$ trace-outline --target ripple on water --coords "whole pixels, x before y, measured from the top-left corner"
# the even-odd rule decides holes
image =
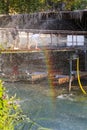
[[[8,92],[12,95],[16,93],[18,95],[16,96],[20,98],[20,103],[22,106],[24,113],[26,114],[36,121],[36,122],[45,127],[50,128],[53,130],[86,130],[87,128],[87,97],[82,95],[66,94],[62,94],[58,96],[55,98],[55,102],[52,101],[52,97],[51,99],[50,96],[46,96],[45,92],[49,93],[49,89],[50,87],[46,85],[47,86],[42,85],[42,87],[40,84],[32,85],[27,84],[23,83],[6,83],[5,86],[10,91]],[[32,129],[30,130],[37,130],[36,127],[32,127]],[[24,129],[24,130],[28,130],[26,126]],[[47,87],[47,92],[46,90]]]

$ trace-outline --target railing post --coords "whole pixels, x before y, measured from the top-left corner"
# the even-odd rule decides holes
[[[71,91],[71,87],[72,79],[72,59],[70,57],[70,69],[69,82],[69,93]]]
[[[51,47],[52,45],[52,33],[50,34],[51,40]]]
[[[27,32],[27,50],[29,46],[29,32]]]

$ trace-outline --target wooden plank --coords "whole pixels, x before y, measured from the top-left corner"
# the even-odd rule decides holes
[[[58,84],[63,84],[69,82],[69,76],[65,76],[67,77],[62,77],[58,79]]]
[[[52,82],[60,85],[65,83],[69,82],[70,77],[67,75],[54,75],[56,76],[52,76],[49,78],[53,81]],[[76,71],[74,71],[74,75],[72,75],[71,79],[72,77],[72,81],[78,78],[77,75]],[[87,72],[81,72],[80,70],[80,77],[83,78],[81,77],[86,77],[87,76]]]
[[[76,47],[78,46],[72,47],[73,46],[69,47],[49,47],[45,48],[43,47],[39,49],[24,49],[12,50],[8,49],[10,50],[0,50],[1,55],[2,54],[7,53],[5,54],[14,53],[30,53],[41,52],[48,51],[46,52],[50,52],[54,51],[52,52],[56,51],[61,52],[61,51],[65,52],[66,51],[70,51],[83,50],[87,50],[87,47],[83,46],[80,46]]]

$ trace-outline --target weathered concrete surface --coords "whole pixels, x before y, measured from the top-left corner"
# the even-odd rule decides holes
[[[85,10],[81,11],[83,10],[80,10],[76,11],[66,11],[50,12],[41,12],[30,14],[20,14],[14,15],[0,16],[0,27],[5,28],[5,27],[9,27],[9,28],[17,26],[18,28],[25,29],[49,29],[54,30],[52,29],[57,30],[87,30],[87,28],[85,24],[87,21],[86,17],[87,15],[87,11]]]

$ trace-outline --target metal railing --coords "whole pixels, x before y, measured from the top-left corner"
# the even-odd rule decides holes
[[[33,51],[37,50],[50,49],[50,50],[52,49],[57,50],[61,47],[63,48],[61,49],[69,47],[69,48],[76,47],[74,48],[79,47],[80,47],[80,46],[84,48],[85,45],[86,47],[86,41],[87,31],[79,31],[63,30],[44,30],[30,29],[26,29],[10,28],[0,28],[0,50],[4,52],[6,51],[10,52],[8,51],[15,51],[13,52],[18,51],[20,52],[24,50],[27,52],[30,51],[34,50]]]

